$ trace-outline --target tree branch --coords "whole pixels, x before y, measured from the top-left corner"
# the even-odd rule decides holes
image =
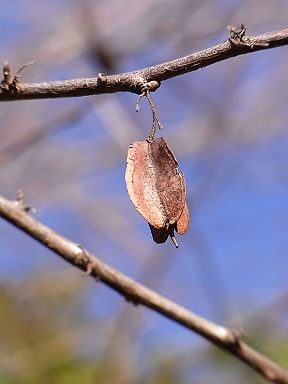
[[[57,254],[62,258],[74,266],[83,270],[92,276],[98,281],[102,282],[123,296],[129,301],[135,304],[141,304],[178,323],[204,337],[215,345],[232,354],[266,378],[271,381],[277,383],[288,384],[288,373],[272,361],[244,343],[236,333],[202,318],[131,279],[120,272],[114,269],[83,249],[82,247],[66,239],[42,224],[28,214],[29,208],[24,205],[23,199],[23,195],[19,194],[18,201],[9,201],[0,196],[0,216]]]
[[[175,60],[135,71],[117,75],[107,76],[100,74],[95,78],[88,78],[38,83],[17,84],[13,83],[10,89],[5,81],[4,87],[1,87],[0,97],[0,101],[38,99],[88,96],[107,93],[124,92],[129,92],[141,94],[143,83],[153,81],[160,82],[213,64],[233,57],[258,51],[282,46],[288,44],[288,28],[280,31],[268,33],[252,37],[241,36],[238,40],[231,38],[224,42],[212,47]],[[238,36],[233,29],[234,36]]]

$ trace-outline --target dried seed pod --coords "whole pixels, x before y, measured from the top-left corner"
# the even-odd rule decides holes
[[[132,202],[138,211],[145,219],[149,223],[154,242],[161,243],[166,241],[169,234],[177,248],[178,245],[174,236],[174,229],[180,234],[185,233],[187,229],[189,220],[188,209],[186,203],[186,190],[185,181],[183,173],[179,173],[177,168],[178,162],[163,138],[159,138],[152,141],[134,142],[129,147],[127,161],[127,166],[125,178],[128,192]]]

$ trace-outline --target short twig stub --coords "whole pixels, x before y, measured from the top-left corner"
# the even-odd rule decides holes
[[[157,110],[152,98],[150,92],[153,92],[160,87],[160,82],[156,81],[144,82],[143,80],[143,83],[141,87],[141,92],[139,96],[137,97],[136,106],[136,111],[137,113],[140,109],[140,100],[145,96],[147,97],[152,113],[152,127],[147,139],[148,142],[152,142],[154,139],[157,128],[162,129],[163,127],[159,119],[157,114]]]
[[[232,45],[237,46],[244,46],[249,47],[253,50],[254,46],[260,46],[267,47],[270,45],[267,43],[252,43],[250,38],[246,35],[247,26],[243,25],[242,23],[240,27],[230,26],[229,24],[226,28],[230,31],[230,35],[229,40]]]
[[[19,81],[20,77],[19,73],[25,69],[27,67],[35,63],[36,63],[36,61],[32,61],[20,67],[15,74],[13,72],[9,63],[5,61],[3,68],[3,79],[0,84],[0,89],[2,93],[8,93],[12,94],[21,92],[22,87]]]

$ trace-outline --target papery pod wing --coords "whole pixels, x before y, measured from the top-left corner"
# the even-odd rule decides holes
[[[128,192],[132,202],[138,211],[145,219],[149,224],[154,241],[158,243],[162,243],[166,241],[168,236],[172,238],[173,242],[177,245],[174,235],[174,228],[180,234],[186,232],[188,225],[188,209],[186,205],[186,189],[184,175],[178,172],[177,166],[178,162],[163,138],[159,138],[152,141],[134,142],[129,147],[127,159],[127,165],[125,178]],[[176,225],[180,219],[179,226]]]
[[[187,203],[185,203],[185,205],[180,217],[177,222],[175,226],[176,232],[181,235],[186,233],[187,230],[189,225],[189,213]]]
[[[130,198],[133,204],[138,211],[153,227],[160,228],[164,227],[166,222],[166,217],[163,206],[157,191],[155,171],[149,148],[150,144],[146,141],[141,142],[134,142],[129,147],[127,159],[127,165],[125,177],[127,187]]]
[[[183,174],[178,172],[178,162],[162,137],[153,141],[148,147],[155,172],[155,181],[156,189],[165,213],[166,221],[170,224],[174,224],[179,218],[184,208],[186,200],[186,193],[185,180]]]

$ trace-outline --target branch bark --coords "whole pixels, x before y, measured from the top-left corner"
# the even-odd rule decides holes
[[[283,46],[288,44],[288,28],[280,31],[268,33],[252,37],[243,37],[243,41],[236,44],[229,39],[224,42],[212,47],[175,60],[135,71],[117,75],[107,76],[100,74],[95,78],[74,79],[70,80],[35,83],[20,84],[15,89],[15,83],[11,90],[3,89],[0,93],[0,101],[55,98],[76,97],[119,92],[130,92],[140,94],[143,86],[143,82],[155,81],[160,82],[213,64],[233,57],[262,50]]]
[[[131,279],[115,269],[106,264],[99,259],[88,252],[78,245],[61,236],[32,217],[27,213],[27,209],[21,199],[22,195],[18,201],[10,201],[0,196],[0,217],[9,222],[57,254],[62,258],[74,266],[81,269],[89,274],[97,280],[102,282],[120,294],[129,301],[135,304],[141,304],[178,323],[190,330],[194,331],[222,349],[227,351],[242,361],[267,379],[275,383],[288,384],[288,373],[272,361],[243,342],[235,332],[213,323],[195,314],[183,307],[173,302]]]

